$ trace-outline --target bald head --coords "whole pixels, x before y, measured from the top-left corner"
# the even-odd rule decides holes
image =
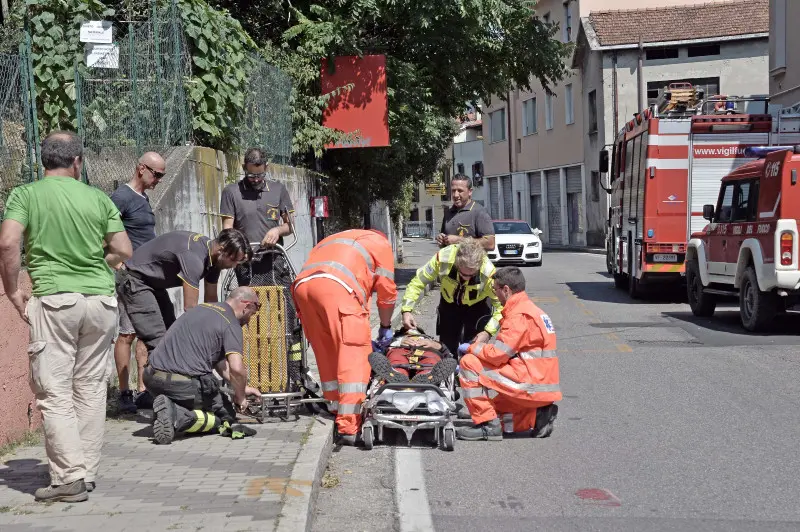
[[[160,181],[164,176],[166,168],[166,164],[162,156],[155,152],[146,152],[137,160],[136,172],[130,184],[134,189],[141,193],[148,189],[153,189]]]
[[[239,287],[233,290],[228,297],[226,301],[231,302],[239,301],[246,302],[258,302],[258,297],[254,290],[251,287],[245,286],[243,287]]]
[[[231,292],[225,302],[233,309],[234,313],[239,320],[241,325],[247,324],[250,319],[260,309],[260,304],[258,296],[252,288],[246,286],[237,288]]]

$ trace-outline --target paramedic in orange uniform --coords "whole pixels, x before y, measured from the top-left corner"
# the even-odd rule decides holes
[[[381,327],[377,343],[387,346],[392,337],[391,318],[396,301],[397,291],[394,279],[394,262],[391,244],[383,233],[373,230],[353,229],[332,235],[319,242],[313,249],[292,287],[294,300],[303,329],[313,349],[319,370],[324,398],[331,403],[330,411],[336,414],[336,426],[339,444],[355,445],[361,424],[361,405],[364,399],[371,369],[367,358],[372,351],[369,312],[372,293],[377,291],[377,304]]]
[[[505,267],[497,270],[494,279],[494,291],[504,306],[499,331],[495,339],[487,343],[462,344],[458,349],[467,353],[460,361],[460,380],[466,405],[475,425],[458,430],[457,436],[463,440],[502,440],[502,432],[528,432],[536,438],[549,437],[559,408],[553,403],[562,399],[559,382],[559,364],[556,352],[556,334],[550,318],[530,300],[525,291],[525,277],[518,267]]]

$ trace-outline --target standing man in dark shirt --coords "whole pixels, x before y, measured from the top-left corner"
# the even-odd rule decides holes
[[[471,178],[463,174],[456,174],[451,181],[451,191],[452,207],[445,212],[440,234],[436,238],[437,243],[442,247],[458,243],[465,238],[476,238],[485,250],[490,251],[495,248],[495,233],[493,223],[489,214],[484,207],[472,200],[473,187]]]
[[[153,190],[165,175],[165,161],[157,152],[146,152],[139,158],[133,177],[128,183],[117,188],[110,198],[120,211],[122,222],[129,237],[134,251],[143,244],[155,238],[155,217],[145,190]],[[118,401],[118,412],[123,413],[137,413],[137,408],[133,393],[129,388],[129,370],[131,349],[135,333],[123,301],[119,297],[119,329],[114,351],[115,364],[117,369],[120,393]],[[147,358],[147,350],[143,342],[138,341],[136,347],[138,398],[146,399],[142,394],[145,390],[143,379],[143,371]]]
[[[234,424],[236,415],[233,405],[220,393],[218,379],[211,373],[215,369],[233,387],[233,400],[238,410],[243,412],[247,407],[247,395],[261,396],[260,391],[247,386],[247,369],[243,361],[243,327],[261,307],[255,291],[248,287],[234,289],[224,303],[205,303],[191,309],[181,316],[152,353],[145,371],[144,377],[147,388],[155,395],[153,427],[154,441],[159,444],[172,443],[176,432],[199,434],[215,432],[235,439],[256,434],[254,430]]]
[[[187,231],[175,231],[161,235],[139,247],[124,265],[117,278],[117,291],[124,303],[136,334],[145,344],[149,354],[153,351],[175,320],[174,308],[167,292],[169,288],[183,287],[184,311],[188,310],[198,305],[200,281],[205,280],[205,302],[217,302],[217,286],[220,270],[234,267],[251,258],[251,250],[243,234],[233,228],[221,232],[214,241],[204,235]]]

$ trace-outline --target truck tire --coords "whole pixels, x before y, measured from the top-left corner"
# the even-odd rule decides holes
[[[613,240],[610,242],[606,241],[606,263],[607,271],[610,275],[614,273],[614,253]]]
[[[623,274],[618,274],[616,272],[613,276],[615,285],[616,288],[621,290],[626,288],[627,286],[627,280],[625,275]]]
[[[695,260],[690,260],[686,262],[686,273],[687,295],[689,304],[694,315],[700,317],[709,317],[713,315],[716,307],[717,301],[716,296],[704,292],[699,270],[699,263]]]
[[[778,308],[777,294],[770,292],[763,292],[759,290],[756,272],[752,265],[747,267],[743,277],[739,293],[740,305],[740,317],[743,327],[747,330],[752,332],[763,330],[776,315]]]
[[[640,280],[633,275],[628,275],[628,292],[629,296],[633,299],[639,299],[642,295],[642,289],[640,285]]]

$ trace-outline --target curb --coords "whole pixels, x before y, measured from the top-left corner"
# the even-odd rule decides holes
[[[306,443],[302,446],[292,470],[291,476],[287,484],[284,501],[275,531],[280,532],[287,532],[310,531],[313,520],[313,515],[322,477],[326,468],[333,446],[333,419],[316,416],[312,418],[312,423]],[[288,493],[290,490],[300,492],[299,496]]]
[[[577,246],[557,246],[543,245],[543,250],[553,252],[578,252],[590,254],[602,255],[606,255],[606,250],[602,248],[592,248]]]

